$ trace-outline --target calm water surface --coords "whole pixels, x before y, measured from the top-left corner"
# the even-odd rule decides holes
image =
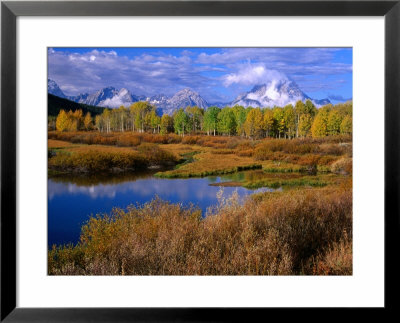
[[[132,204],[142,204],[150,201],[157,195],[163,200],[173,203],[181,203],[186,206],[192,203],[200,208],[204,216],[210,206],[217,204],[217,192],[221,190],[219,186],[210,186],[209,184],[221,182],[242,180],[245,172],[219,177],[213,177],[182,179],[161,179],[153,176],[154,172],[148,172],[134,175],[126,175],[107,177],[72,177],[54,178],[48,179],[48,246],[55,244],[74,243],[78,241],[82,224],[86,222],[91,215],[110,212],[113,207],[125,208]],[[241,187],[224,187],[224,198],[229,196],[236,190],[242,201],[247,195],[257,192],[273,191],[265,187],[257,190],[251,190]]]

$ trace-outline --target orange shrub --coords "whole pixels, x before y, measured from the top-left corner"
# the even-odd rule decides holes
[[[239,150],[235,153],[239,156],[246,157],[252,157],[254,154],[254,149],[249,149],[245,150]]]
[[[122,135],[121,137],[120,135],[116,143],[117,146],[126,147],[132,147],[137,146],[141,144],[141,139],[143,139],[139,136],[127,135]]]
[[[193,145],[197,144],[198,140],[199,142],[200,137],[198,136],[184,136],[182,139],[182,144],[186,144]]]
[[[121,152],[117,154],[109,152],[93,151],[90,150],[85,152],[65,153],[58,153],[53,157],[49,159],[48,164],[49,168],[65,171],[86,172],[108,172],[113,170],[113,168],[118,168],[122,170],[143,168],[147,167],[149,162],[141,155],[136,152]]]
[[[332,244],[331,248],[329,248],[324,252],[323,252],[314,259],[312,263],[312,269],[307,273],[315,275],[352,275],[353,270],[352,243],[351,239],[348,239],[346,234],[344,234],[344,238],[340,241]]]
[[[348,175],[348,174],[352,174],[352,158],[346,158],[346,157],[338,160],[331,165],[331,171],[334,173]]]
[[[149,163],[150,166],[159,165],[169,165],[173,164],[177,162],[175,155],[170,152],[166,151],[162,149],[157,145],[148,143],[142,143],[137,149],[144,157]]]
[[[115,208],[110,215],[93,217],[83,226],[80,243],[74,247],[70,246],[53,247],[48,254],[48,274],[53,275],[250,275],[270,275],[329,274],[350,275],[352,260],[352,191],[335,191],[319,189],[306,191],[293,191],[289,193],[269,193],[262,200],[248,199],[243,206],[238,202],[238,198],[234,195],[227,199],[221,197],[209,216],[202,219],[198,209],[184,207],[180,204],[169,204],[158,199],[139,207],[132,206],[125,210]]]
[[[348,149],[345,148],[345,147],[338,144],[321,144],[319,147],[319,149],[322,154],[333,155],[340,156],[338,155],[343,155]]]
[[[222,154],[220,155],[229,154],[234,154],[235,152],[235,150],[231,149],[215,149],[217,150],[212,150],[211,153],[214,154]]]

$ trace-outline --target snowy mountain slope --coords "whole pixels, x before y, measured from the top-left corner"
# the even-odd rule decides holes
[[[89,93],[83,93],[85,94],[80,94],[77,96],[68,96],[67,98],[72,101],[79,103],[84,103],[87,99],[89,95]]]
[[[106,87],[92,94],[82,94],[78,96],[74,97],[70,97],[70,99],[76,102],[96,106],[111,108],[117,108],[121,106],[128,106],[135,102],[139,100],[136,96],[132,95],[127,89],[123,88],[118,90],[113,87]]]
[[[168,103],[169,97],[163,94],[159,94],[151,97],[147,97],[146,100],[147,101],[152,104],[157,106],[160,107],[166,106]]]
[[[198,93],[188,88],[182,90],[170,97],[160,94],[149,97],[132,95],[127,89],[123,88],[119,90],[110,86],[91,94],[87,93],[76,96],[66,97],[55,81],[48,79],[48,92],[59,97],[68,99],[75,102],[95,106],[113,108],[117,108],[122,105],[126,107],[137,101],[147,101],[156,106],[159,112],[171,115],[179,108],[185,108],[188,106],[197,106],[205,109],[211,106],[217,106],[221,108],[228,106],[241,105],[247,107],[263,107],[284,106],[288,104],[295,104],[298,100],[305,101],[309,99],[318,107],[325,105],[330,103],[329,99],[316,100],[311,98],[301,90],[295,82],[287,79],[277,80],[271,81],[267,83],[254,86],[250,91],[241,94],[233,101],[229,103],[218,102],[210,104]]]
[[[180,108],[185,108],[188,106],[197,106],[206,109],[209,105],[198,93],[186,88],[178,92],[173,96],[171,98],[167,98],[163,97],[163,100],[158,103],[150,101],[150,103],[155,104],[157,107],[162,109],[164,113],[172,115],[174,111]]]
[[[54,80],[48,79],[48,93],[62,98],[66,98],[65,94],[63,92],[59,87],[58,85]]]
[[[312,99],[302,91],[294,81],[286,80],[275,80],[265,84],[257,85],[251,90],[238,96],[230,105],[232,106],[237,105],[259,107],[267,107],[280,106],[282,107],[288,104],[294,104],[299,100],[304,102],[309,99],[317,106],[319,106],[330,103],[329,99],[317,100]]]

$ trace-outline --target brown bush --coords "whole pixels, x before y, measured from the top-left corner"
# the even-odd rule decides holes
[[[177,143],[181,142],[182,138],[174,134],[165,135],[133,132],[113,132],[109,133],[91,132],[57,132],[53,131],[48,133],[49,139],[55,139],[74,142],[75,143],[91,144],[110,145],[116,145],[126,147],[132,146],[130,147],[138,146],[142,142],[165,144],[170,143]]]
[[[85,146],[76,148],[72,151],[61,151],[51,156],[48,161],[48,167],[55,170],[71,172],[87,172],[91,173],[102,172],[107,172],[142,169],[151,166],[162,166],[174,164],[177,162],[175,155],[160,148],[158,145],[145,143],[139,146],[136,151],[130,148],[129,149],[110,147],[97,147]]]
[[[273,139],[263,140],[262,144],[258,145],[255,150],[255,157],[258,159],[263,160],[264,156],[269,156],[273,152],[283,152],[289,154],[304,154],[315,153],[319,151],[318,145],[312,144],[313,143],[308,143],[301,139],[293,140],[287,140],[283,139],[279,140]]]
[[[49,159],[48,164],[49,168],[65,171],[94,172],[106,172],[111,171],[116,168],[123,170],[126,169],[141,169],[149,166],[149,161],[143,156],[135,152],[121,152],[117,154],[116,153],[95,151],[88,151],[86,152],[62,153],[58,153],[53,157]]]
[[[220,198],[219,203],[206,218],[202,219],[199,210],[166,203],[157,199],[140,207],[130,207],[126,210],[116,209],[108,216],[92,217],[82,229],[81,240],[77,246],[55,247],[49,251],[48,271],[52,275],[230,275],[279,275],[312,274],[348,274],[352,251],[351,244],[339,245],[344,238],[351,243],[352,221],[352,196],[349,190],[321,190],[293,191],[289,193],[269,194],[259,201],[248,199],[244,205],[240,205],[235,195],[228,199]],[[345,259],[342,266],[341,259]]]
[[[229,149],[214,149],[216,150],[212,150],[211,153],[214,154],[220,154],[224,155],[225,154],[234,154],[235,152],[235,150]]]
[[[148,162],[150,166],[166,165],[170,165],[176,163],[176,156],[171,153],[162,149],[157,145],[156,144],[142,143],[139,147],[138,145],[138,150],[144,157]]]
[[[229,149],[234,149],[238,146],[240,141],[239,140],[239,139],[232,137],[233,138],[229,138],[229,139],[226,143],[226,148]]]
[[[349,158],[345,157],[338,160],[331,165],[331,172],[339,174],[347,175],[352,174],[352,158]]]
[[[339,144],[321,144],[319,147],[320,153],[322,154],[329,155],[333,155],[337,156],[344,155],[346,152],[346,147]]]
[[[309,264],[305,268],[305,273],[315,275],[352,275],[353,271],[352,240],[347,238],[347,234],[348,233],[344,232],[343,237],[340,241],[332,244],[332,246],[311,260]]]
[[[139,136],[131,136],[125,135],[119,137],[116,143],[117,146],[126,147],[134,147],[140,145],[141,143],[142,138]]]
[[[169,134],[167,138],[167,143],[170,144],[176,144],[181,143],[182,139],[182,137],[178,135],[173,134]]]
[[[196,145],[200,138],[199,136],[184,136],[182,139],[181,143],[183,144]]]
[[[245,150],[239,150],[235,153],[239,156],[246,157],[252,157],[254,154],[254,149],[249,149]]]

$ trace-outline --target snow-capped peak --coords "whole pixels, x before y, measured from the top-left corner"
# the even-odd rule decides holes
[[[197,106],[206,110],[209,106],[216,105],[221,107],[228,106],[241,105],[246,107],[250,106],[255,107],[263,107],[284,106],[288,104],[294,104],[299,100],[304,101],[309,99],[317,106],[321,106],[330,103],[329,99],[314,100],[304,93],[300,89],[296,83],[286,78],[280,78],[271,80],[265,83],[256,85],[249,91],[241,94],[231,103],[218,103],[210,104],[200,96],[200,94],[189,88],[185,88],[177,92],[171,97],[161,94],[156,95],[149,97],[132,95],[128,89],[124,88],[118,90],[112,86],[106,87],[91,94],[86,93],[75,96],[65,96],[55,81],[48,79],[48,93],[80,103],[97,106],[112,108],[117,108],[121,106],[129,106],[133,103],[142,100],[147,101],[154,105],[164,113],[172,115],[175,110],[189,106]]]
[[[304,101],[310,98],[317,106],[320,100],[313,100],[301,90],[295,82],[287,79],[282,79],[280,80],[273,80],[267,83],[254,86],[252,90],[238,96],[231,104],[232,106],[237,105],[259,107],[267,107],[280,106],[282,107],[288,104],[294,104],[298,101]],[[322,101],[326,102],[328,101],[324,100]]]

